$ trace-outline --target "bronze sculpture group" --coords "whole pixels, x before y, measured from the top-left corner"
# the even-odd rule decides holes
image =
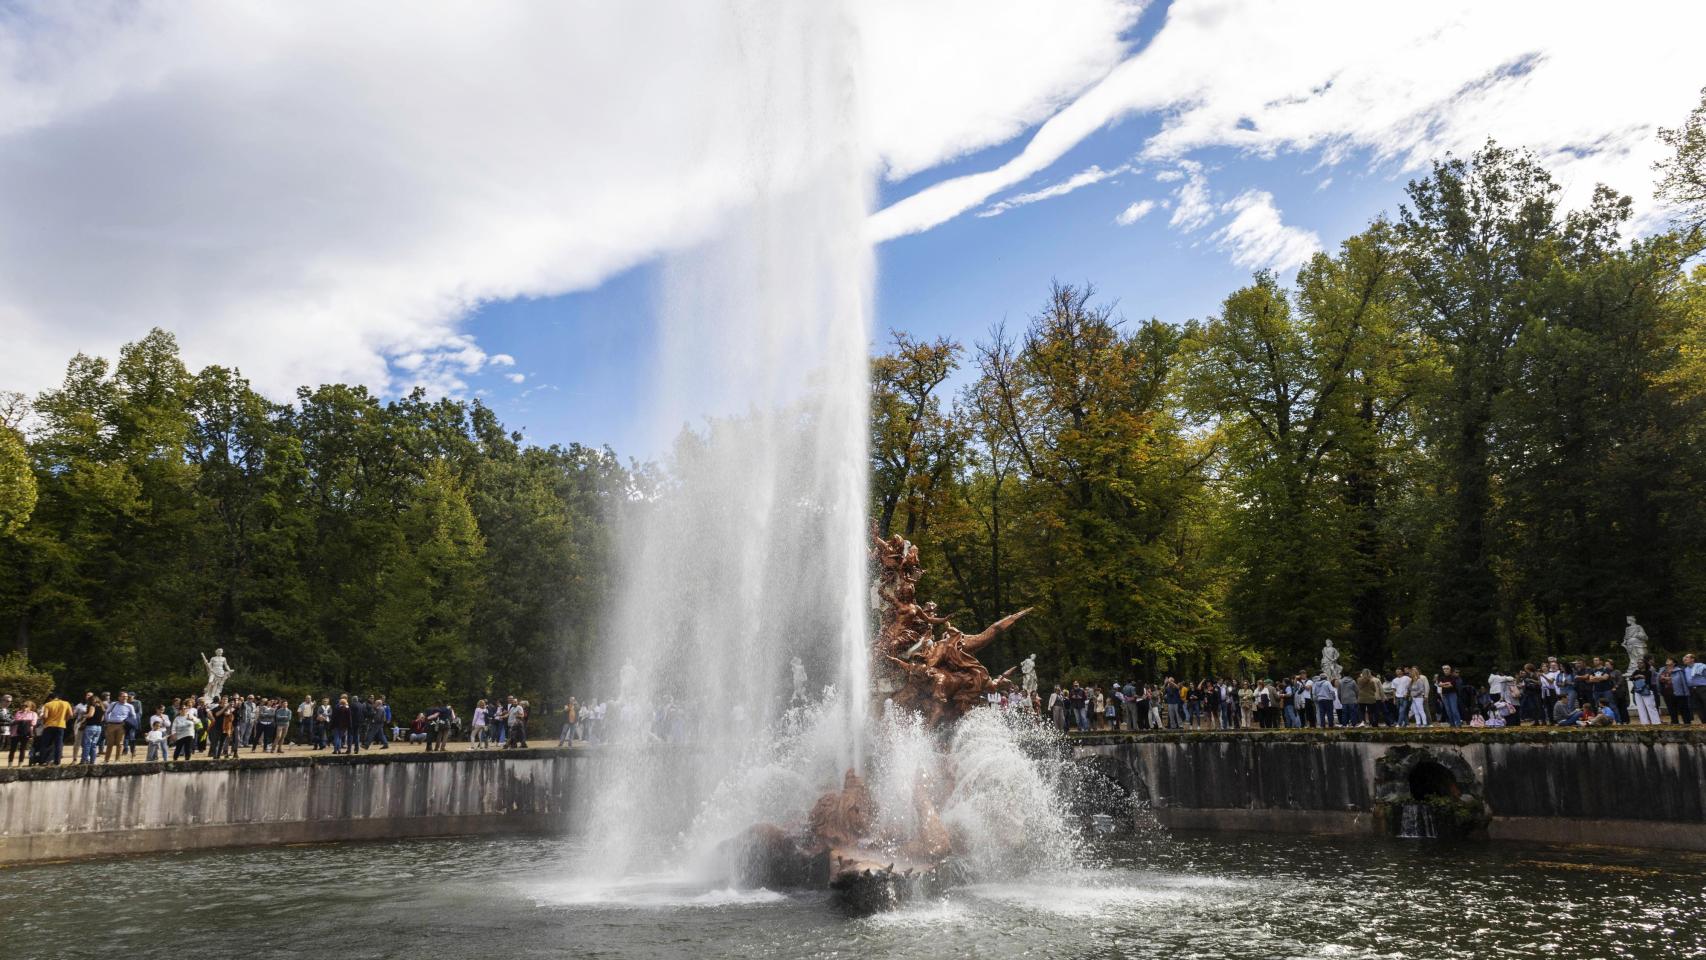
[[[974,655],[1029,612],[1028,608],[1003,618],[976,635],[968,635],[955,628],[948,618],[937,615],[934,603],[918,603],[916,587],[923,574],[916,547],[897,533],[884,540],[873,531],[871,553],[878,570],[877,596],[881,599],[876,661],[872,667],[877,695],[889,697],[898,708],[918,711],[932,729],[958,719],[975,706],[985,702],[991,693],[1004,693],[1014,685],[1009,678],[1014,668],[994,677]],[[940,638],[934,633],[937,626],[942,627]]]
[[[737,881],[756,886],[828,886],[847,909],[861,913],[892,907],[907,891],[932,890],[945,882],[944,869],[952,854],[953,839],[937,812],[937,802],[953,787],[947,770],[934,771],[935,783],[922,774],[912,787],[913,826],[908,836],[876,835],[871,795],[859,774],[849,769],[840,788],[818,798],[802,827],[791,832],[773,824],[756,824],[726,844]],[[1012,688],[1011,669],[996,677],[974,655],[1027,613],[1027,609],[1005,617],[974,636],[961,632],[930,603],[917,600],[917,585],[923,574],[916,547],[898,534],[883,539],[872,530],[870,555],[877,572],[878,626],[872,660],[873,698],[919,714],[929,730],[944,730],[990,696]]]

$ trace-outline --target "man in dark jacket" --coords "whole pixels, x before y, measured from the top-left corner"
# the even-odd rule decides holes
[[[354,755],[360,752],[361,745],[360,740],[362,732],[365,728],[367,713],[367,705],[357,694],[350,694],[349,701],[351,713],[350,730],[348,736],[349,752]]]
[[[351,743],[352,709],[347,695],[341,695],[331,710],[331,726],[333,750],[335,754],[342,754],[346,745]]]

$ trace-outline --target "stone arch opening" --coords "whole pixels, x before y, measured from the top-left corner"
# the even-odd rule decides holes
[[[1455,775],[1446,766],[1432,759],[1427,759],[1415,764],[1409,772],[1408,781],[1411,797],[1418,802],[1437,797],[1456,799],[1461,798],[1463,791]]]

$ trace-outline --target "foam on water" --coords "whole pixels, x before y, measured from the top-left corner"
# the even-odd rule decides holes
[[[618,882],[597,882],[577,881],[541,884],[530,880],[521,890],[540,905],[571,906],[591,906],[642,909],[717,907],[770,904],[788,900],[786,894],[761,888],[744,890],[728,887],[708,890],[699,884],[698,879],[685,874],[630,877]]]

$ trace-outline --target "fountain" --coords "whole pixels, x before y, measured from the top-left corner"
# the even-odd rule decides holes
[[[1025,614],[1021,611],[976,634],[963,634],[915,596],[921,572],[915,548],[898,537],[874,540],[867,531],[871,250],[867,227],[875,160],[864,139],[858,35],[841,3],[742,0],[724,32],[707,36],[729,74],[704,96],[718,117],[704,150],[737,158],[714,169],[745,169],[744,182],[705,184],[728,199],[724,217],[666,265],[655,387],[646,392],[656,432],[679,437],[653,484],[635,489],[622,506],[616,591],[598,676],[621,697],[608,707],[608,750],[587,793],[589,848],[575,874],[613,890],[643,883],[833,888],[856,909],[872,909],[949,880],[959,863],[1000,863],[1003,850],[1056,835],[1059,813],[1048,783],[1014,745],[1027,734],[1008,725],[968,722],[985,695],[1011,683],[985,669],[974,654]],[[688,723],[655,723],[654,707],[665,702]],[[872,562],[880,573],[872,603]]]
[[[655,443],[676,437],[652,486],[636,488],[619,508],[617,565],[601,660],[588,684],[622,692],[606,726],[616,747],[640,746],[607,765],[589,799],[595,845],[584,870],[612,881],[650,872],[697,849],[683,831],[721,829],[700,815],[714,796],[727,816],[757,822],[798,803],[827,772],[860,767],[865,724],[867,422],[872,252],[866,233],[874,168],[859,101],[859,41],[842,4],[737,0],[701,41],[720,73],[704,89],[709,170],[742,170],[745,176],[701,184],[724,204],[716,223],[683,224],[698,241],[669,256],[662,270],[655,368],[640,390]],[[827,679],[833,706],[814,703],[811,745],[792,744],[790,762],[808,756],[817,767],[779,772],[767,757],[778,748],[774,723],[790,706],[796,656],[804,676]],[[653,726],[653,708],[669,697],[684,716],[690,751],[651,742],[678,739]],[[745,790],[724,787],[742,769],[766,784]]]
[[[940,757],[926,750],[901,766],[910,774],[891,786],[886,820],[864,779],[856,769],[845,770],[840,787],[818,798],[801,824],[756,823],[718,847],[737,885],[771,887],[827,886],[851,913],[865,913],[892,907],[911,896],[939,891],[959,873],[953,857],[966,854],[970,839],[958,846],[938,810],[938,802],[962,804],[982,787],[989,764],[976,764],[956,778],[952,758],[971,752],[960,748]],[[973,654],[1029,612],[1022,609],[975,635],[963,634],[930,603],[918,603],[916,588],[922,574],[916,547],[897,534],[885,540],[872,531],[871,557],[879,573],[873,591],[881,606],[880,628],[872,648],[875,696],[883,700],[885,722],[893,729],[913,731],[912,740],[953,736],[958,721],[988,704],[987,695],[1007,692],[1013,685],[1007,674],[993,676]],[[1029,765],[1026,759],[1017,755],[996,761],[995,780]],[[1041,807],[1056,806],[1045,789]],[[999,725],[994,740],[1006,743]]]

